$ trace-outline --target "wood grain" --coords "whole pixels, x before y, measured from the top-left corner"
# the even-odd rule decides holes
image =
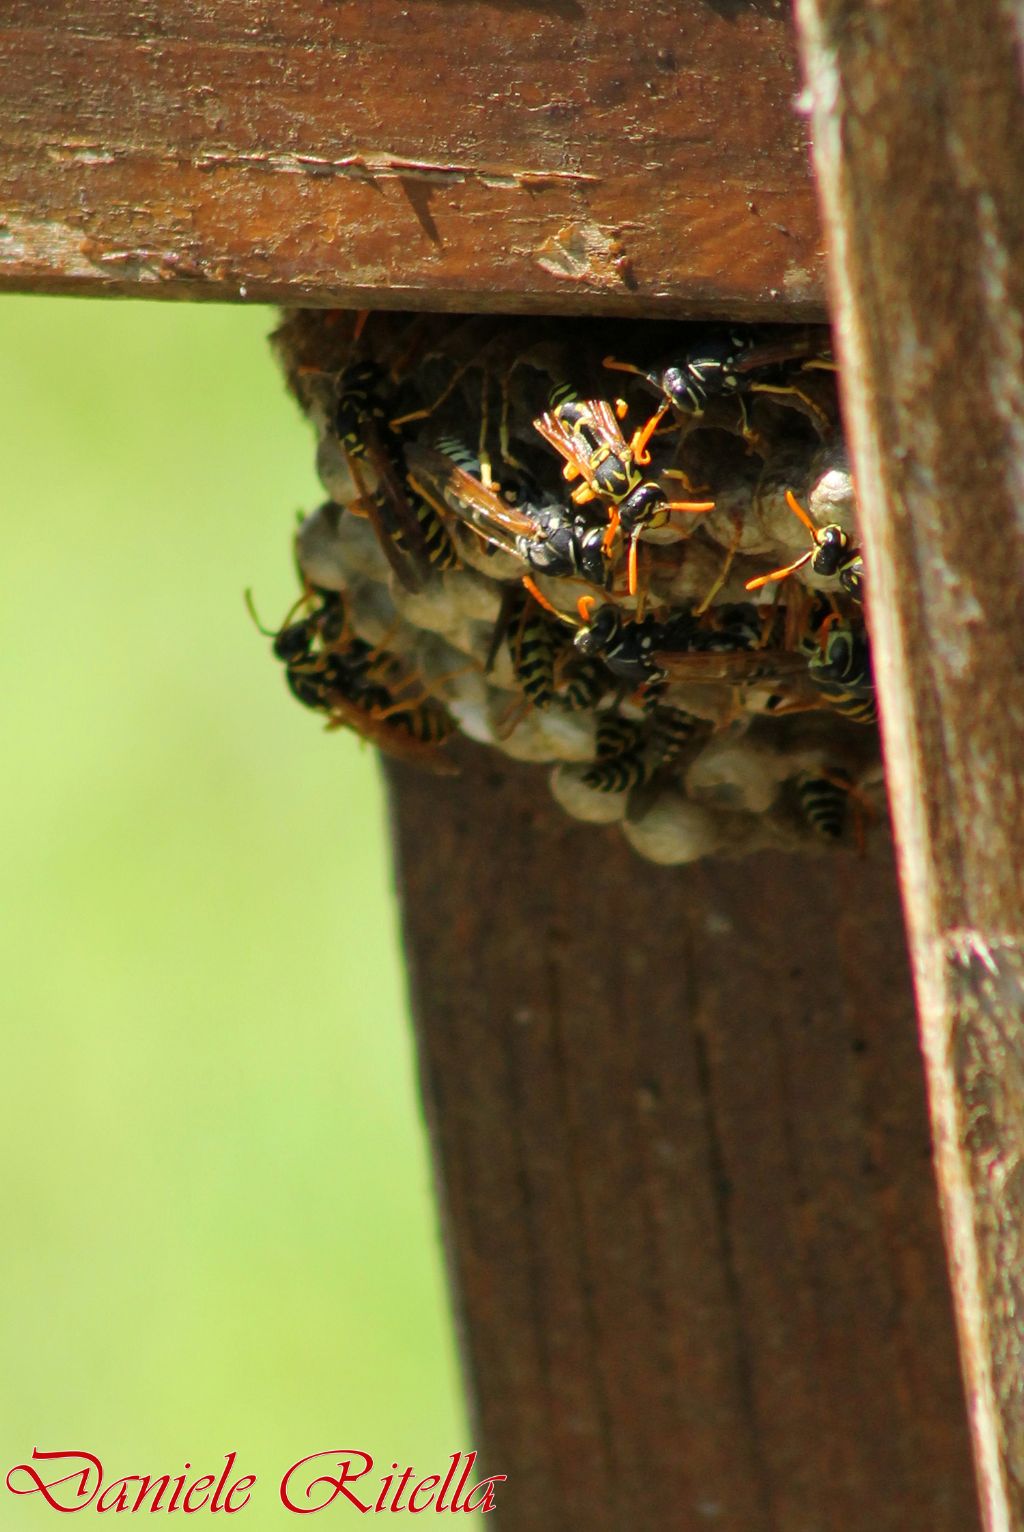
[[[1015,1102],[1024,1051],[1024,989],[1020,986],[1024,865],[1020,845],[1024,815],[1024,632],[1019,621],[1024,545],[1024,205],[1019,189],[1024,150],[1020,11],[994,0],[919,6],[915,0],[800,0],[823,209],[834,255],[831,273],[847,419],[859,492],[886,756],[920,1008],[948,1241],[984,1508],[989,1529],[1024,1528],[1024,1436],[1021,1431],[1024,1315],[1013,1296],[1022,1279],[1017,1233],[1024,1218],[1024,1121]]]
[[[794,44],[782,0],[393,0],[285,0],[271,8],[235,0],[7,0],[0,22],[0,286],[35,290],[406,308],[822,317],[822,262],[803,126],[794,111]]]
[[[718,1529],[722,1532],[970,1532],[977,1515],[902,929],[892,866],[841,853],[817,859],[772,857],[668,871],[640,861],[612,833],[572,824],[548,798],[543,769],[519,767],[464,746],[462,778],[441,780],[389,765],[424,1093],[436,1152],[450,1269],[486,1471],[507,1473],[498,1523],[525,1532]]]

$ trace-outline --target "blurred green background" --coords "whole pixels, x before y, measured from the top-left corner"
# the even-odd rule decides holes
[[[4,521],[0,656],[3,922],[0,933],[6,1039],[2,1113],[4,1256],[0,1272],[3,1472],[38,1448],[88,1448],[102,1459],[107,1474],[218,1472],[229,1449],[259,1479],[241,1524],[250,1531],[296,1523],[277,1501],[277,1478],[297,1457],[341,1445],[371,1452],[384,1473],[395,1459],[429,1473],[467,1446],[399,959],[382,796],[372,752],[351,736],[329,735],[287,695],[280,671],[242,606],[250,584],[265,624],[275,627],[297,592],[289,545],[297,511],[318,503],[311,436],[283,389],[265,341],[275,315],[260,309],[5,297],[0,306]],[[53,1526],[54,1510],[2,1492],[0,1526]]]

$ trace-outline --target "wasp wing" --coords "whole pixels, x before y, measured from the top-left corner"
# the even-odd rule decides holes
[[[459,766],[441,753],[442,739],[425,740],[415,737],[390,720],[377,718],[372,711],[333,691],[330,695],[330,721],[327,729],[346,727],[352,730],[394,758],[424,767],[440,775],[459,774]]]
[[[377,478],[377,496],[367,496],[364,501],[367,512],[389,564],[402,585],[412,593],[418,592],[432,571],[423,531],[408,498],[403,481],[375,423],[367,417],[359,424],[367,458]]]
[[[554,414],[546,413],[533,421],[534,428],[565,461],[567,466],[563,476],[567,478],[581,477],[589,484],[593,477],[591,466],[592,454],[584,440],[575,436]]]
[[[596,399],[587,401],[587,407],[591,414],[598,433],[606,444],[617,457],[624,459],[629,450],[618,419],[609,403],[605,400]]]
[[[414,488],[450,511],[462,522],[484,539],[513,554],[519,554],[517,539],[522,538],[535,539],[538,535],[538,524],[526,514],[506,502],[496,489],[486,486],[443,454],[432,448],[419,445],[410,445],[406,452],[411,482]]]
[[[732,365],[732,370],[742,375],[762,369],[807,359],[832,361],[830,333],[826,327],[802,327],[788,333],[761,338],[752,343]]]
[[[799,654],[786,651],[752,650],[684,652],[660,649],[651,655],[655,663],[671,680],[742,685],[796,678],[807,673],[807,659]]]

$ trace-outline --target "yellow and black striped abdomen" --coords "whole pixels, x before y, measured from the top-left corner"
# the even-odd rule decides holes
[[[846,824],[848,801],[848,789],[842,785],[838,779],[817,776],[807,772],[798,780],[797,792],[802,814],[806,821],[817,834],[825,839],[836,840],[841,838]]]
[[[650,774],[647,749],[648,731],[646,726],[613,716],[606,716],[599,721],[597,737],[597,761],[582,775],[583,784],[602,792],[617,793],[624,792],[646,781]]]
[[[532,614],[529,605],[509,636],[509,644],[515,677],[523,692],[537,708],[546,708],[554,695],[555,646],[550,626],[543,614],[534,607]]]

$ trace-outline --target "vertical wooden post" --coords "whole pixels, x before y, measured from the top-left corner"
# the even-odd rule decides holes
[[[573,824],[550,801],[543,772],[464,749],[462,778],[437,780],[389,765],[425,1100],[436,1151],[450,1269],[486,1470],[509,1473],[499,1504],[515,1532],[699,1532],[793,1532],[810,1526],[855,1532],[970,1532],[976,1508],[898,897],[889,858],[764,856],[669,870],[641,862],[615,833]]]
[[[1024,1272],[1020,1233],[1024,1216],[1024,859],[1024,635],[1019,618],[1024,557],[1024,119],[1019,8],[988,0],[922,6],[913,0],[798,0],[844,389],[870,583],[869,613],[882,708],[884,740],[921,1019],[948,1244],[983,1505],[991,1532],[1024,1527]]]

